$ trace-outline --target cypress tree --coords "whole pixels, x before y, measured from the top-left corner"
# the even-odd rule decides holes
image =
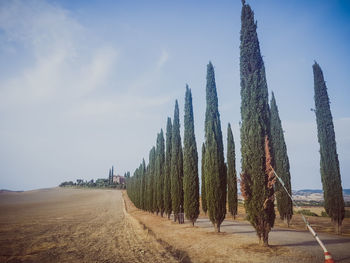
[[[270,103],[271,119],[271,139],[270,139],[273,156],[275,167],[274,169],[280,178],[283,180],[284,184],[290,195],[292,194],[291,189],[291,182],[289,161],[287,153],[287,149],[284,137],[281,121],[279,115],[278,109],[273,91],[272,94],[272,98]],[[277,182],[275,186],[275,194],[277,201],[277,206],[280,216],[281,220],[286,220],[288,227],[293,214],[293,206],[292,201],[284,189],[280,182]]]
[[[268,176],[266,170],[265,136],[269,136],[269,127],[270,129],[269,116],[268,93],[264,64],[260,52],[259,43],[256,30],[257,26],[254,20],[254,14],[249,5],[242,1],[243,5],[241,14],[240,53],[241,103],[241,116],[242,120],[241,131],[242,175],[241,184],[242,193],[245,198],[245,207],[247,214],[247,218],[256,230],[261,245],[268,246],[268,235],[274,224],[275,216],[273,198],[273,188],[269,183]]]
[[[177,219],[177,214],[183,211],[183,158],[180,133],[179,113],[179,109],[177,99],[175,105],[172,135],[172,143],[171,166],[171,189],[172,207],[174,214],[174,221],[178,220]]]
[[[207,67],[206,101],[205,132],[205,140],[206,144],[205,159],[205,187],[209,217],[214,226],[216,231],[220,233],[220,226],[225,217],[226,211],[226,185],[227,181],[226,174],[226,169],[224,159],[222,135],[219,111],[218,110],[218,101],[215,80],[214,69],[212,64],[210,61]]]
[[[146,208],[145,199],[146,201],[146,166],[144,158],[142,162],[141,178],[140,195],[141,200],[140,201],[140,208],[143,210],[147,209]]]
[[[228,209],[234,219],[237,214],[238,201],[237,194],[237,178],[235,164],[235,147],[233,135],[230,123],[228,124],[227,135],[227,174],[228,196]]]
[[[171,187],[171,159],[172,139],[172,124],[171,119],[169,116],[167,120],[166,137],[166,154],[165,165],[164,186],[164,206],[165,212],[167,215],[169,219],[172,211]]]
[[[164,209],[164,173],[165,155],[165,151],[164,138],[163,131],[162,129],[157,138],[157,157],[156,166],[157,186],[157,203],[158,211],[160,212],[162,217],[163,217]]]
[[[159,212],[157,202],[157,190],[158,192],[157,185],[157,180],[158,182],[157,174],[157,170],[156,172],[157,166],[157,149],[158,148],[154,147],[154,154],[152,166],[153,170],[152,168],[151,172],[153,180],[152,186],[153,190],[153,195],[152,202],[153,200],[152,207],[152,211],[153,213],[156,212],[157,216]],[[157,134],[157,138],[159,135],[160,134]]]
[[[154,179],[154,184],[153,201],[153,206],[154,210],[156,213],[157,216],[159,212],[158,203],[158,179],[159,181],[158,174],[159,176],[158,172],[157,167],[158,169],[158,147],[159,133],[157,133],[156,146],[155,150],[155,154],[154,171],[153,169],[154,175],[153,173]]]
[[[323,188],[324,198],[324,206],[327,214],[329,215],[336,227],[336,231],[339,235],[341,232],[341,227],[345,212],[344,207],[344,202],[342,190],[338,156],[336,148],[336,144],[333,120],[330,108],[330,104],[326,85],[324,79],[323,73],[319,65],[315,62],[313,66],[314,82],[314,89],[315,109],[318,135],[318,139],[320,146],[320,170]]]
[[[198,166],[198,156],[196,143],[194,129],[194,122],[191,90],[190,90],[186,84],[185,104],[184,127],[184,131],[183,168],[184,178],[183,176],[184,199],[184,211],[187,219],[191,221],[193,226],[199,214],[199,189]]]
[[[154,178],[155,158],[155,154],[156,152],[155,147],[152,147],[149,154],[149,163],[147,169],[147,178],[148,176],[147,183],[147,201],[148,199],[147,206],[147,211],[152,212],[152,213],[155,212],[154,199]]]
[[[203,143],[202,146],[202,152],[201,169],[201,199],[202,209],[206,215],[207,211],[207,201],[206,197],[205,182],[205,143]]]

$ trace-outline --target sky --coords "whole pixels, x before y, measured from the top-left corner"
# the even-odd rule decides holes
[[[122,175],[127,171],[133,173],[144,157],[147,163],[149,151],[156,142],[157,133],[166,129],[167,116],[173,117],[175,99],[179,100],[181,132],[183,137],[183,118],[185,87],[187,83],[192,90],[197,147],[200,160],[204,131],[206,66],[210,60],[214,65],[225,151],[228,121],[232,125],[236,147],[236,170],[240,173],[240,137],[239,133],[240,107],[239,44],[241,1],[127,1],[13,0],[2,0],[0,7],[0,189],[25,190],[57,186],[60,182],[79,179],[88,180],[106,177],[112,164],[116,172]],[[282,122],[290,164],[293,190],[322,188],[319,167],[319,151],[315,115],[310,109],[314,108],[312,64],[316,60],[322,68],[328,89],[334,122],[343,188],[350,188],[350,87],[348,79],[350,64],[350,2],[345,0],[306,1],[246,0],[254,10],[261,50],[265,65],[269,92],[274,91]]]

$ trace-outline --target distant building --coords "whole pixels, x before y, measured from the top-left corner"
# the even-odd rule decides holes
[[[124,185],[125,183],[125,177],[123,176],[117,175],[113,175],[112,181],[115,185],[115,183]]]

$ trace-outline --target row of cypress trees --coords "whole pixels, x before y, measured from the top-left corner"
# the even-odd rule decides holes
[[[184,144],[182,149],[180,130],[179,107],[176,99],[175,104],[173,124],[169,116],[167,120],[166,137],[166,145],[164,141],[164,137],[162,129],[157,137],[156,147],[152,147],[149,156],[149,163],[146,167],[144,159],[127,183],[127,189],[129,197],[138,208],[162,215],[165,211],[169,219],[172,211],[176,222],[180,213],[185,213],[186,217],[194,224],[199,214],[200,201],[199,192],[198,157],[195,135],[192,96],[191,91],[186,84],[184,119]],[[211,62],[207,66],[207,74],[206,97],[207,104],[205,122],[205,141],[202,147],[202,171],[201,200],[203,212],[208,213],[216,231],[220,232],[220,226],[226,215],[226,201],[228,192],[229,211],[233,217],[237,214],[238,201],[237,196],[237,182],[235,166],[235,149],[232,131],[229,123],[228,128],[228,140],[227,165],[225,164],[223,143],[215,79],[214,68]]]
[[[180,132],[180,125],[178,100],[176,100],[175,104],[173,124],[169,116],[167,120],[166,137],[164,140],[163,129],[157,136],[156,147],[152,147],[149,156],[149,164],[146,166],[144,159],[139,167],[134,171],[134,176],[129,179],[127,183],[127,191],[130,198],[138,208],[163,216],[164,212],[170,218],[171,213],[174,212],[174,220],[177,221],[179,213],[185,213],[186,217],[194,224],[199,214],[199,188],[198,165],[198,156],[194,128],[194,122],[191,90],[186,84],[184,125],[185,129],[184,136],[184,147],[182,148]]]
[[[249,220],[256,229],[259,238],[265,246],[268,242],[268,233],[273,226],[275,217],[273,205],[273,190],[277,200],[277,206],[281,219],[286,219],[288,226],[293,213],[292,202],[280,183],[276,183],[274,188],[270,188],[266,166],[266,148],[264,152],[264,138],[268,138],[269,144],[268,149],[272,156],[271,161],[275,171],[282,179],[287,190],[291,195],[289,164],[282,126],[275,97],[273,93],[269,109],[268,100],[268,94],[264,64],[260,52],[259,42],[256,31],[257,25],[254,19],[254,14],[249,5],[243,0],[241,20],[240,70],[241,74],[241,95],[242,99],[241,110],[242,123],[241,130],[241,141],[242,163],[241,186],[242,192],[245,196],[245,206]],[[327,90],[322,71],[319,65],[315,62],[313,66],[315,101],[315,109],[318,134],[318,139],[320,146],[320,167],[324,196],[324,201],[325,210],[335,224],[337,233],[341,233],[341,227],[344,216],[344,201],[342,191],[339,163],[336,147],[334,128]]]
[[[241,88],[242,104],[241,108],[242,118],[241,134],[242,150],[242,192],[245,198],[245,206],[249,220],[256,229],[259,237],[266,245],[268,241],[268,233],[273,226],[275,217],[273,196],[274,188],[268,185],[266,180],[265,147],[265,137],[271,138],[270,129],[280,136],[271,141],[276,154],[280,156],[282,168],[276,170],[286,182],[290,192],[290,179],[288,159],[282,129],[274,96],[271,102],[271,110],[274,116],[270,124],[270,108],[267,100],[268,94],[264,67],[259,47],[253,13],[249,6],[244,3],[242,9],[241,50]],[[164,140],[162,130],[157,139],[157,148],[153,147],[150,153],[148,165],[145,169],[144,161],[135,172],[127,187],[130,197],[139,208],[155,213],[166,211],[168,218],[173,211],[175,216],[180,213],[184,212],[193,225],[199,213],[198,157],[194,131],[194,125],[191,90],[186,85],[185,108],[185,126],[184,149],[182,153],[180,130],[178,102],[175,102],[174,118],[173,125],[169,117],[167,122],[166,143],[166,152],[164,158]],[[226,215],[226,201],[228,201],[228,210],[234,218],[237,213],[237,177],[235,169],[235,148],[231,125],[227,128],[227,163],[225,163],[223,143],[214,69],[210,61],[207,67],[205,133],[205,141],[202,147],[202,169],[201,200],[203,212],[208,212],[209,217],[215,228],[219,232],[220,226]],[[281,218],[290,220],[292,215],[292,206],[290,201],[282,190],[277,190],[277,201]],[[149,201],[144,207],[138,200],[143,198]],[[147,190],[142,191],[143,184],[147,186]],[[154,188],[153,185],[164,186]],[[151,205],[158,202],[159,206]],[[142,195],[132,194],[136,192]],[[160,194],[161,189],[165,190]]]
[[[275,222],[274,202],[276,197],[280,218],[289,224],[293,214],[292,202],[288,196],[291,192],[290,169],[284,136],[275,96],[268,103],[268,91],[264,63],[261,55],[254,14],[249,5],[243,0],[242,5],[240,41],[241,113],[241,151],[242,157],[241,190],[248,219],[255,229],[261,245],[268,245],[268,235]],[[136,206],[147,211],[170,215],[173,211],[175,222],[179,213],[185,212],[187,218],[194,224],[199,214],[199,194],[198,157],[195,137],[191,90],[186,85],[184,128],[184,150],[181,145],[178,101],[175,102],[174,119],[172,124],[168,117],[166,136],[166,150],[164,146],[163,130],[157,135],[157,146],[151,149],[147,167],[143,161],[130,180],[127,187],[130,198]],[[205,141],[202,146],[201,175],[201,203],[203,211],[207,213],[216,230],[220,232],[220,226],[226,215],[226,202],[229,211],[234,218],[237,213],[237,177],[235,169],[235,149],[232,131],[229,123],[227,131],[227,163],[225,163],[223,143],[214,69],[210,61],[207,67],[205,129]],[[328,96],[322,71],[316,62],[313,67],[314,71],[316,116],[321,158],[321,173],[324,192],[326,211],[337,225],[339,232],[344,215],[344,205],[334,131]],[[281,183],[274,178],[272,167],[283,181],[288,194],[285,191]]]

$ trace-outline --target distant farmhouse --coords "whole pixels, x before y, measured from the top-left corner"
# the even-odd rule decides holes
[[[113,184],[116,184],[125,185],[125,177],[123,176],[117,175],[113,175],[112,180]]]
[[[92,180],[88,181],[81,179],[77,179],[75,184],[73,181],[67,181],[60,184],[61,187],[70,186],[88,187],[91,188],[104,188],[125,189],[126,187],[126,178],[130,178],[130,174],[129,172],[125,173],[125,176],[117,175],[116,176],[115,172],[113,165],[111,169],[109,169],[109,173],[108,178],[97,178],[95,182],[92,178]]]

